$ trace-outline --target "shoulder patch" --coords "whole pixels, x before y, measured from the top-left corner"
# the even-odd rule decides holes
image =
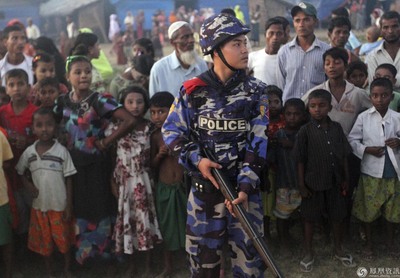
[[[189,95],[198,87],[202,87],[207,86],[207,83],[201,79],[197,77],[193,78],[184,82],[183,85],[183,86],[185,89],[187,95]]]

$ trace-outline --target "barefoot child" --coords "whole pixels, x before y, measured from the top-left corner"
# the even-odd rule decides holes
[[[317,89],[310,93],[308,99],[308,109],[311,117],[310,121],[299,130],[296,141],[294,151],[297,162],[298,183],[302,199],[300,209],[304,224],[304,256],[300,263],[300,269],[304,272],[312,272],[314,261],[314,255],[312,244],[314,223],[326,217],[331,223],[334,237],[334,257],[346,267],[354,267],[353,257],[342,250],[343,223],[346,216],[346,202],[345,197],[348,187],[349,172],[347,166],[347,158],[351,150],[340,124],[331,120],[328,115],[332,108],[332,94],[324,89]]]
[[[391,81],[386,78],[377,78],[372,82],[370,95],[373,107],[359,115],[349,135],[349,141],[355,154],[361,159],[361,176],[358,187],[356,191],[352,214],[364,223],[365,227],[367,243],[363,255],[364,259],[368,261],[373,260],[374,256],[373,245],[371,237],[371,223],[377,219],[382,215],[386,222],[387,231],[386,242],[388,252],[394,257],[399,258],[399,248],[393,245],[394,227],[394,223],[400,223],[400,172],[399,168],[400,158],[399,152],[400,142],[400,114],[390,109],[389,105],[393,97],[393,86]]]
[[[158,179],[156,187],[156,202],[157,214],[161,231],[164,241],[164,256],[165,260],[164,271],[158,277],[166,277],[172,273],[173,269],[172,258],[173,252],[185,247],[186,206],[187,203],[186,190],[183,183],[183,170],[182,166],[178,164],[178,157],[171,154],[168,149],[163,140],[161,132],[161,128],[168,115],[169,109],[174,100],[173,95],[168,92],[158,92],[151,97],[150,102],[150,112],[152,123],[158,128],[151,134],[151,158],[152,166]]]
[[[285,122],[285,127],[280,129],[276,133],[276,137],[278,144],[276,151],[275,163],[277,166],[277,175],[275,184],[276,188],[276,204],[273,212],[277,219],[277,229],[281,248],[282,246],[287,252],[291,245],[290,243],[289,228],[288,221],[291,215],[299,206],[301,202],[301,196],[297,186],[296,164],[292,152],[296,136],[301,126],[306,121],[306,114],[304,102],[299,99],[293,98],[286,101],[283,110],[283,114]]]
[[[3,166],[4,162],[13,158],[13,155],[9,144],[5,135],[0,130],[0,248],[5,267],[4,271],[1,271],[5,278],[11,278],[12,276],[13,247],[12,238],[12,218],[9,203],[7,191],[7,184],[6,179],[4,173]]]
[[[137,269],[140,263],[133,254],[138,251],[145,252],[145,275],[148,276],[151,272],[151,261],[150,250],[154,248],[155,244],[161,242],[162,237],[159,230],[154,201],[153,188],[153,181],[150,175],[150,141],[151,123],[143,117],[148,109],[148,104],[147,91],[142,87],[137,85],[133,85],[124,89],[121,93],[121,103],[130,114],[136,119],[137,125],[125,136],[118,141],[116,149],[116,159],[113,177],[113,192],[116,196],[118,200],[118,212],[113,237],[115,240],[115,249],[116,253],[122,253],[131,255],[131,263],[127,275],[132,276],[137,273]],[[119,122],[115,123],[111,123],[107,130],[107,134],[118,128]]]
[[[17,171],[21,178],[24,184],[32,194],[34,198],[31,211],[28,242],[28,248],[44,257],[47,273],[49,277],[54,276],[51,257],[55,244],[64,257],[64,272],[68,276],[70,265],[70,251],[72,236],[71,222],[72,212],[72,181],[71,176],[77,172],[67,149],[55,140],[56,124],[54,112],[49,108],[41,108],[33,114],[33,132],[37,136],[38,140],[24,151],[16,167]],[[33,180],[28,179],[24,174],[29,169]]]

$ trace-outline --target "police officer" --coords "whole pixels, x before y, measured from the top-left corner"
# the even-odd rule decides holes
[[[236,218],[228,211],[218,185],[211,173],[211,168],[220,168],[232,183],[237,186],[238,198],[231,203],[235,204],[242,203],[247,208],[250,217],[260,233],[262,233],[262,214],[259,190],[259,174],[265,163],[267,144],[268,106],[264,83],[245,74],[248,60],[248,53],[245,36],[250,30],[235,17],[220,14],[209,18],[203,24],[200,31],[200,44],[204,55],[211,54],[214,64],[213,68],[194,78],[185,82],[181,88],[180,95],[175,101],[162,130],[164,140],[171,150],[179,152],[180,162],[192,176],[192,183],[187,206],[188,215],[186,230],[186,249],[190,259],[192,277],[219,277],[221,261],[221,250],[226,238],[230,246],[233,272],[233,277],[263,277],[264,265],[247,235]],[[213,153],[217,161],[208,160],[201,151],[206,148]]]

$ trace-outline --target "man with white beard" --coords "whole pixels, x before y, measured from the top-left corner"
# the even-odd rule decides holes
[[[183,82],[196,76],[209,69],[208,68],[205,61],[198,56],[194,49],[194,42],[193,31],[188,22],[179,21],[170,25],[168,31],[168,35],[171,44],[175,50],[169,55],[161,59],[154,64],[151,70],[150,74],[149,89],[150,97],[156,93],[162,91],[167,91],[171,93],[176,97],[178,94]]]

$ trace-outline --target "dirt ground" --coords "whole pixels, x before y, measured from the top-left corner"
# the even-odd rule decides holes
[[[382,269],[386,275],[389,270],[393,273],[400,273],[400,260],[390,257],[386,249],[385,242],[385,232],[384,225],[381,221],[377,221],[373,228],[375,258],[370,262],[363,260],[361,252],[363,247],[363,242],[358,234],[358,225],[352,222],[350,234],[345,241],[345,249],[353,255],[355,263],[358,265],[353,268],[346,268],[339,262],[333,259],[333,247],[331,239],[320,233],[316,233],[314,237],[315,260],[313,272],[309,273],[304,273],[300,271],[299,263],[302,257],[302,234],[300,221],[296,220],[290,231],[293,239],[291,252],[284,254],[276,243],[277,239],[276,231],[272,227],[272,242],[269,246],[271,252],[284,276],[289,278],[294,277],[298,278],[307,277],[319,278],[324,277],[334,278],[338,277],[362,277],[357,275],[357,271],[365,268],[368,273]],[[82,266],[74,263],[72,267],[72,272],[75,277],[91,278],[108,277],[139,277],[143,277],[144,267],[144,255],[139,253],[134,255],[135,265],[137,265],[137,270],[134,275],[130,276],[125,275],[132,261],[127,257],[122,260],[99,260],[89,262]],[[27,251],[24,255],[19,254],[16,263],[16,272],[14,278],[26,277],[33,278],[45,277],[45,273],[43,260],[37,255]],[[188,267],[185,253],[183,250],[175,253],[173,257],[175,269],[171,277],[176,278],[183,278],[190,277],[190,273]],[[153,260],[151,277],[156,277],[156,275],[162,272],[163,263],[161,246],[157,246],[152,252]],[[58,254],[55,258],[56,277],[62,277],[63,257]],[[225,269],[226,277],[232,277],[230,267],[229,259],[226,259],[226,264]],[[400,231],[398,225],[396,236],[396,246],[400,246]],[[399,275],[374,276],[377,277],[400,277],[400,274]],[[268,270],[263,277],[272,277]],[[4,267],[0,264],[0,269]]]

